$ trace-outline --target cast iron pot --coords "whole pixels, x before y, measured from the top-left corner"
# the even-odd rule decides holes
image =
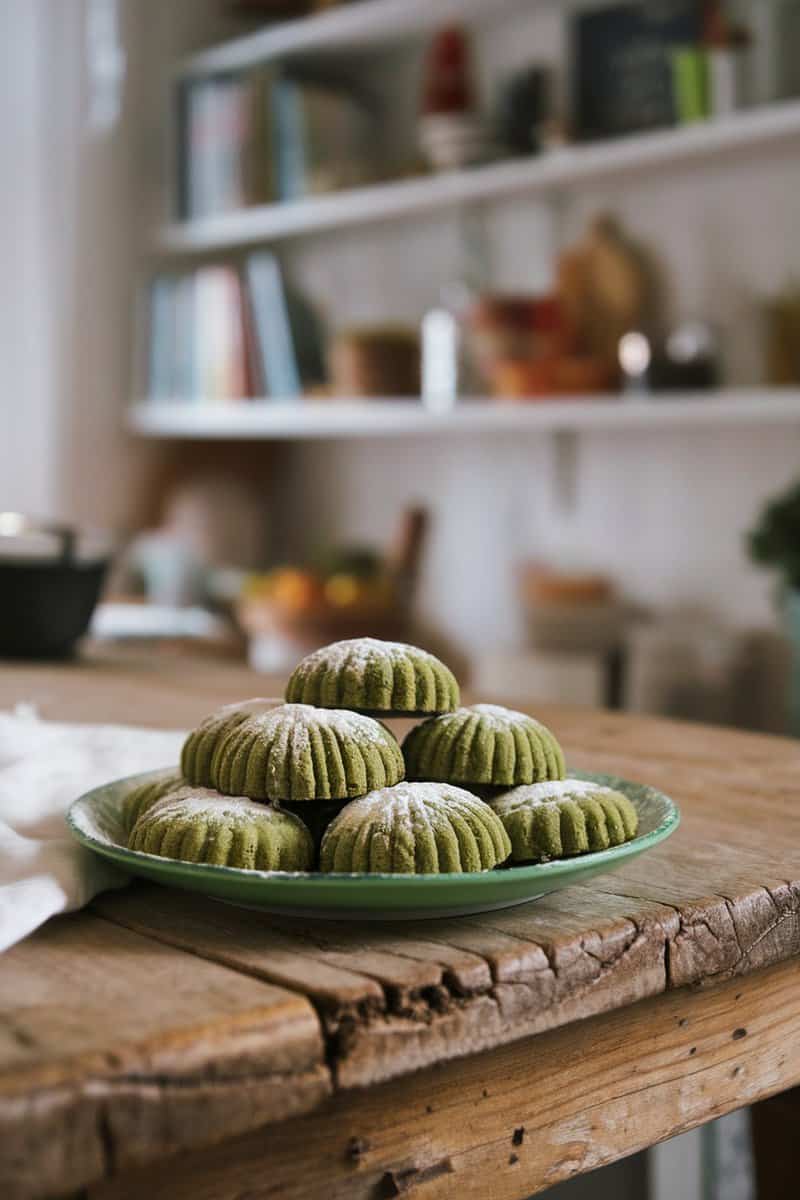
[[[76,532],[68,527],[33,520],[16,513],[0,513],[0,657],[31,658],[64,658],[72,654],[79,638],[86,632],[99,595],[109,560],[104,556],[85,560],[76,557]],[[31,533],[47,533],[54,538],[54,553],[33,558],[14,553],[12,540]]]

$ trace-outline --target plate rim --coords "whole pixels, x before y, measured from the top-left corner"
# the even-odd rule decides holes
[[[561,875],[617,862],[652,848],[673,834],[681,823],[680,809],[673,799],[653,786],[606,773],[579,770],[569,771],[567,777],[602,783],[610,787],[622,785],[642,789],[666,805],[666,814],[656,828],[613,847],[552,860],[477,872],[420,873],[416,874],[302,871],[298,872],[257,870],[214,864],[187,862],[101,841],[81,826],[79,816],[97,800],[99,794],[114,786],[142,784],[172,768],[163,767],[110,780],[87,791],[73,801],[66,812],[66,822],[72,836],[91,852],[121,864],[142,862],[152,869],[199,879],[217,878],[246,884],[296,882],[322,890],[331,886],[371,886],[390,883],[395,887],[445,887],[456,882],[477,887],[492,886],[501,878],[521,882],[553,879]]]

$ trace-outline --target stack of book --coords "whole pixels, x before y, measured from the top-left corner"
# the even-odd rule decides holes
[[[291,399],[300,396],[305,384],[320,381],[322,352],[307,312],[287,297],[278,262],[273,254],[261,252],[249,256],[241,271],[231,265],[209,265],[181,274],[159,274],[150,283],[148,311],[148,396],[155,401],[215,402],[240,400],[255,396]]]
[[[374,108],[368,99],[339,81],[300,78],[267,67],[243,74],[220,75],[188,83],[180,90],[177,205],[179,219],[198,219],[260,203],[292,200],[374,181],[377,173],[373,147],[377,144]]]

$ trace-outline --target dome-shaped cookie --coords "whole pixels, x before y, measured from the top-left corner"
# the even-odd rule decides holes
[[[410,645],[367,638],[361,638],[337,642],[319,649],[303,659],[291,675],[286,688],[286,700],[332,708],[344,708],[378,714],[429,714],[452,711],[459,703],[458,683],[449,668],[429,653]]]
[[[182,784],[183,780],[179,772],[175,768],[163,770],[146,782],[133,787],[123,796],[120,807],[120,813],[125,834],[129,833],[140,816],[159,800]]]
[[[408,779],[445,781],[457,784],[503,786],[507,787],[563,777],[565,771],[563,753],[556,739],[546,727],[526,714],[494,705],[478,704],[424,722],[411,730],[402,745]]]
[[[487,804],[465,791],[447,784],[405,783],[375,791],[348,804],[332,822],[323,838],[320,855],[320,869],[324,872],[355,872],[405,874],[423,874],[486,871],[502,863],[510,853],[510,843],[501,822]]]
[[[283,810],[237,797],[224,796],[214,790],[184,785],[155,803],[141,815],[131,831],[128,841],[128,848],[182,861],[260,870],[304,871],[312,867],[314,855],[313,839],[300,818]]]
[[[190,783],[211,787],[230,795],[243,795],[256,800],[291,801],[346,799],[398,782],[405,775],[402,754],[394,736],[376,720],[354,712],[316,708],[302,704],[275,705],[269,701],[257,699],[223,708],[209,717],[185,740],[181,761],[182,773]]]
[[[518,787],[491,800],[491,806],[501,819],[510,838],[512,847],[511,859],[515,861],[545,860],[575,855],[619,845],[635,836],[638,828],[638,815],[635,806],[627,796],[609,787],[583,780],[567,779]]]

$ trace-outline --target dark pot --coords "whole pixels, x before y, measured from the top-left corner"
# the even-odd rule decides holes
[[[75,553],[76,537],[74,531],[63,527],[38,523],[17,514],[0,513],[0,657],[29,658],[63,658],[72,654],[79,638],[85,634],[100,593],[109,560],[105,556],[86,559],[78,558]],[[18,547],[20,538],[37,532],[52,535],[55,549],[51,556],[21,557]],[[7,550],[3,544],[6,538],[11,539]]]

